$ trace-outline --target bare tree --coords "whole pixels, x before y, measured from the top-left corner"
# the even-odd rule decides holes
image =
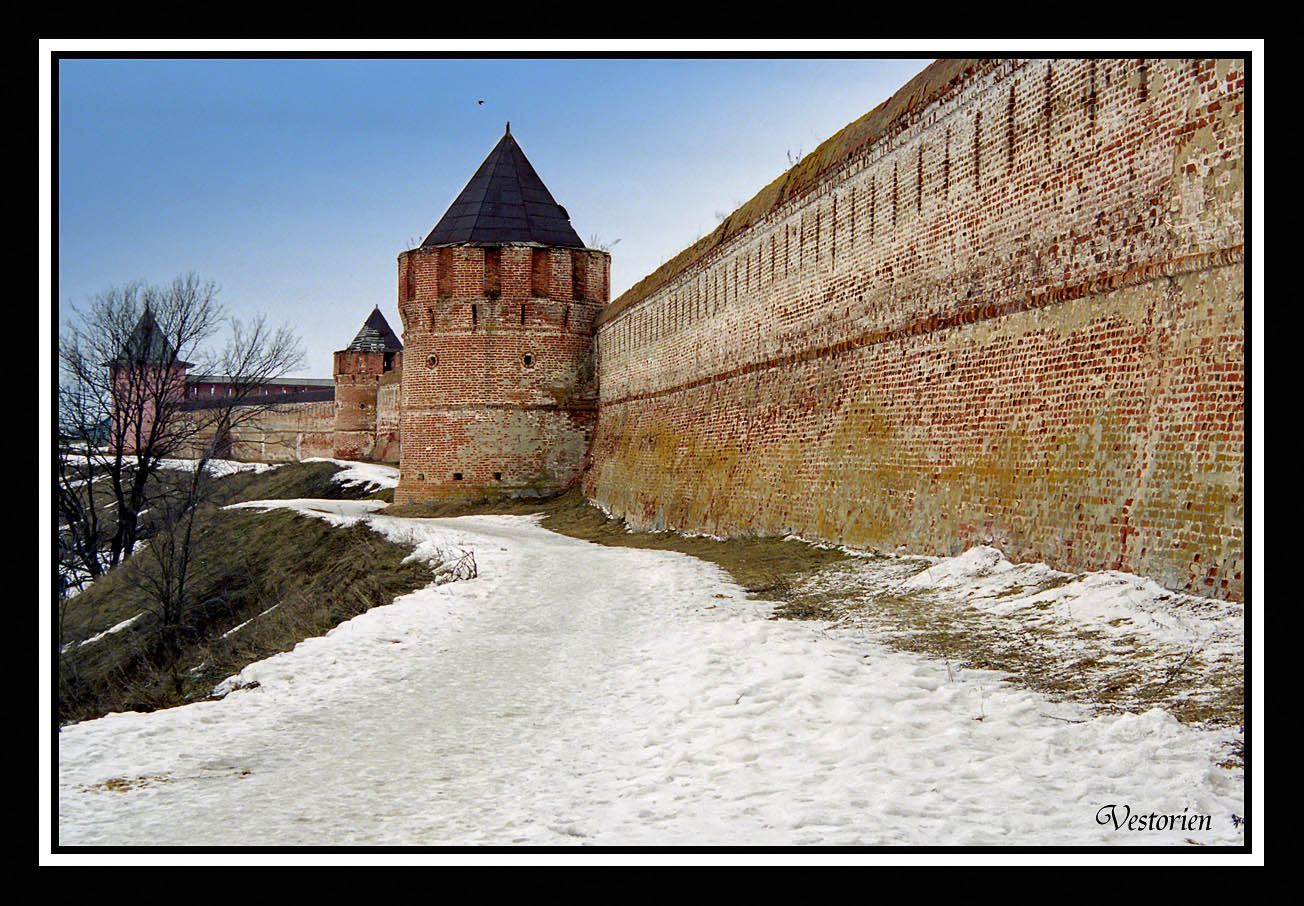
[[[139,515],[144,508],[148,483],[158,470],[160,460],[180,454],[195,429],[194,421],[179,416],[185,399],[185,372],[219,328],[221,315],[215,300],[216,288],[189,275],[161,288],[136,284],[104,291],[83,309],[75,309],[60,335],[58,408],[60,441],[56,448],[57,508],[80,574],[93,579],[131,553],[139,533]]]
[[[247,325],[226,317],[216,301],[217,287],[187,274],[162,287],[135,284],[108,290],[74,313],[60,334],[59,442],[56,446],[56,508],[59,518],[62,585],[76,587],[123,562],[144,538],[141,516],[150,513],[149,543],[165,586],[151,589],[164,626],[178,625],[184,607],[187,572],[193,552],[195,509],[208,498],[212,484],[208,464],[228,442],[232,432],[276,404],[261,390],[302,362],[302,348],[289,328],[270,329],[262,317]],[[224,380],[230,394],[201,404],[186,398],[186,371],[193,366]],[[156,481],[162,461],[173,458],[192,459],[195,468],[172,486]],[[228,334],[223,346],[216,343],[225,325]]]
[[[231,434],[276,406],[260,391],[268,382],[279,378],[303,358],[297,338],[287,326],[271,330],[262,317],[247,325],[233,322],[229,339],[221,354],[218,375],[224,378],[230,394],[184,410],[187,416],[193,467],[183,473],[180,481],[160,487],[150,503],[151,530],[144,542],[144,550],[125,565],[134,584],[146,589],[154,603],[154,615],[158,621],[175,684],[180,691],[181,677],[176,671],[181,640],[191,626],[192,618],[217,601],[197,598],[191,580],[194,559],[213,527],[198,517],[213,500],[217,477],[208,466],[228,445]]]

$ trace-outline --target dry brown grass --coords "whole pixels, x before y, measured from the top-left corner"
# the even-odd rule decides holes
[[[209,510],[200,516],[192,583],[195,602],[177,658],[165,651],[153,602],[131,569],[114,570],[69,602],[64,642],[74,645],[59,658],[58,712],[61,723],[90,719],[114,711],[148,711],[206,698],[217,683],[253,662],[290,649],[305,638],[321,635],[345,620],[430,583],[433,577],[427,564],[403,562],[412,547],[392,543],[360,525],[342,528],[288,511]],[[221,480],[218,504],[250,499],[366,496],[362,488],[346,489],[329,479],[340,468],[327,462],[289,465],[260,475],[241,473]],[[145,614],[128,627],[85,645],[76,645],[138,614]],[[133,568],[150,571],[148,552],[133,557]],[[247,621],[244,627],[224,638],[225,633]]]
[[[81,786],[82,791],[95,791],[126,792],[152,785],[171,782],[171,778],[166,775],[154,775],[150,776],[143,775],[132,777],[120,777],[110,778],[97,784]]]

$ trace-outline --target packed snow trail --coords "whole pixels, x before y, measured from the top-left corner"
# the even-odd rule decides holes
[[[240,682],[260,684],[222,699],[148,714],[118,714],[64,728],[60,736],[59,844],[281,846],[294,845],[958,845],[1241,844],[1231,814],[1243,814],[1243,774],[1218,768],[1229,735],[1185,726],[1163,712],[1096,718],[1000,682],[996,674],[966,671],[811,623],[767,620],[770,606],[751,600],[716,567],[678,553],[598,546],[545,531],[530,517],[490,516],[424,520],[369,515],[370,501],[289,501],[340,523],[361,519],[399,541],[475,550],[480,578],[417,591],[241,672]],[[1131,830],[1098,821],[1101,808],[1114,804],[1119,814],[1211,815],[1209,830]]]

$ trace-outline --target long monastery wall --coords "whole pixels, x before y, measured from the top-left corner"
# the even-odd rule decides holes
[[[872,549],[948,554],[978,542],[1069,569],[1121,569],[1150,576],[1170,587],[1238,599],[1244,591],[1244,66],[1239,60],[1093,60],[940,61],[760,193],[716,231],[614,302],[603,315],[596,338],[601,399],[585,494],[638,528],[733,534],[795,534]]]
[[[281,403],[255,413],[242,412],[242,406],[234,409],[236,424],[228,433],[229,447],[218,451],[219,457],[248,462],[277,462],[298,461],[310,458],[330,458],[334,456],[336,405],[332,400]],[[205,444],[212,443],[213,430],[198,434],[195,441]],[[210,416],[200,415],[207,423]]]

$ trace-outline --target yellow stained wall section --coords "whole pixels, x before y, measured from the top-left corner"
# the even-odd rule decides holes
[[[768,188],[740,210],[746,228],[722,232],[714,247],[681,256],[617,301],[600,319],[598,353],[602,395],[585,493],[637,527],[727,534],[788,534],[879,549],[948,555],[977,542],[997,545],[1009,556],[1074,569],[1121,569],[1153,577],[1169,587],[1236,599],[1244,594],[1244,70],[1239,60],[1014,60],[934,68],[902,91],[917,100],[839,159],[825,158],[797,195]]]

